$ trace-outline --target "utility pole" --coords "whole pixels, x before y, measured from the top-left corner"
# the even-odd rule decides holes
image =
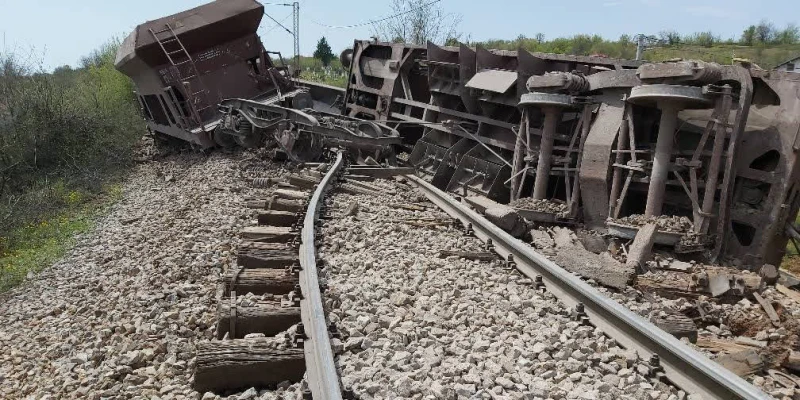
[[[300,68],[299,31],[300,24],[299,21],[299,2],[293,2],[292,6],[293,8],[293,25],[294,47],[294,51],[295,65],[297,73],[299,74]]]
[[[637,45],[636,55],[635,59],[637,60],[641,60],[645,45],[645,35],[641,34],[637,34],[639,35],[636,35]]]
[[[299,20],[299,2],[290,3],[264,3],[264,5],[274,5],[292,7],[293,26],[291,31],[265,11],[264,14],[273,21],[276,25],[281,27],[288,33],[293,36],[293,53],[294,58],[295,74],[299,74],[300,68],[300,62],[299,29],[300,25]]]

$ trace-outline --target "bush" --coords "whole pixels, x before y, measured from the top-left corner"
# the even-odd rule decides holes
[[[143,133],[143,123],[137,112],[132,82],[124,75],[114,69],[113,62],[118,45],[118,41],[112,41],[83,60],[81,68],[59,67],[52,73],[45,73],[42,68],[27,64],[11,53],[0,53],[0,257],[20,241],[16,234],[21,228],[44,220],[90,198],[101,190],[106,180],[129,165],[132,159],[132,148]]]

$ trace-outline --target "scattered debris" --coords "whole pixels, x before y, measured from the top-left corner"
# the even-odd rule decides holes
[[[644,272],[645,262],[651,257],[651,250],[654,243],[654,237],[656,230],[656,223],[648,223],[640,228],[628,252],[626,267],[638,271]]]
[[[667,332],[680,339],[685,337],[692,343],[696,343],[698,339],[698,331],[696,325],[691,319],[680,313],[676,312],[664,312],[659,316],[653,316],[650,320],[657,326]]]
[[[764,363],[761,357],[759,350],[753,349],[749,349],[734,353],[722,355],[715,360],[730,371],[742,377],[763,371],[764,367]]]
[[[493,253],[489,252],[480,252],[460,251],[456,251],[442,250],[438,253],[440,258],[444,258],[453,256],[470,260],[489,261],[493,261],[497,259],[497,255]]]
[[[521,237],[527,229],[527,225],[523,219],[514,208],[496,202],[484,196],[473,196],[465,198],[465,201],[480,212],[484,213],[487,219],[491,222],[515,237]]]
[[[769,318],[773,325],[778,326],[780,325],[780,319],[777,313],[771,303],[766,300],[760,295],[757,293],[753,293],[753,296],[756,300],[762,307]]]
[[[595,254],[585,249],[578,240],[577,243],[571,230],[564,228],[554,228],[554,239],[557,251],[554,260],[560,266],[587,279],[593,279],[602,285],[620,290],[624,289],[635,277],[635,271],[627,267],[612,257],[610,253]]]
[[[357,214],[359,208],[357,202],[354,201],[349,204],[344,213],[344,216],[353,216]]]
[[[773,265],[769,264],[764,264],[759,271],[759,275],[761,276],[762,280],[765,285],[773,286],[777,283],[780,276],[777,268]]]
[[[638,214],[634,214],[617,220],[619,223],[632,226],[644,226],[650,224],[655,224],[658,230],[658,231],[667,232],[685,233],[692,230],[693,224],[689,218],[680,216],[670,216],[666,215],[662,216],[654,216],[650,217]]]

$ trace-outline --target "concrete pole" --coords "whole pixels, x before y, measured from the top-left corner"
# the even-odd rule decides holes
[[[644,35],[639,33],[636,37],[637,41],[637,47],[635,59],[640,61],[642,57],[642,53],[644,49]]]
[[[647,198],[645,216],[660,216],[661,214],[666,184],[669,174],[670,161],[677,122],[677,115],[680,108],[666,102],[659,104],[661,111],[660,125],[656,145]]]
[[[561,110],[555,107],[543,107],[544,119],[544,124],[541,138],[539,154],[534,184],[533,199],[545,199],[547,190],[551,166],[552,154],[556,129],[561,116]]]

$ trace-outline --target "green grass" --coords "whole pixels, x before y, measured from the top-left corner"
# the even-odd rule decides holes
[[[0,237],[0,294],[21,283],[29,273],[38,273],[59,259],[74,245],[76,235],[89,231],[94,225],[96,218],[104,213],[108,206],[121,197],[121,187],[116,184],[106,185],[102,193],[91,198],[85,198],[79,191],[69,191],[67,195],[67,206],[49,218],[40,220],[14,230],[6,237]]]
[[[769,69],[793,57],[800,56],[800,44],[785,45],[751,46],[745,46],[734,44],[716,44],[710,47],[694,45],[678,45],[652,48],[645,51],[644,58],[651,61],[662,61],[677,58],[700,60],[715,62],[723,64],[731,64],[733,58],[739,58],[748,59],[765,69]]]

